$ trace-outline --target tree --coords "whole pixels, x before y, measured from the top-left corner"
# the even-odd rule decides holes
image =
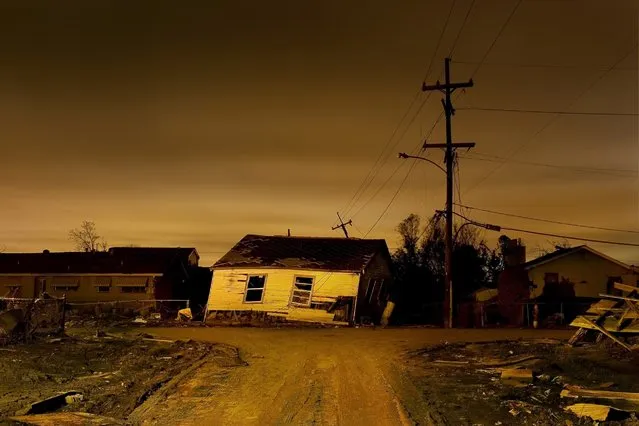
[[[396,289],[392,296],[397,304],[396,320],[411,322],[440,322],[442,317],[442,302],[444,297],[445,255],[445,224],[441,215],[435,215],[424,230],[420,230],[421,221],[419,215],[411,214],[398,225],[396,229],[400,238],[400,246],[393,254],[393,259]],[[454,224],[453,263],[452,277],[454,285],[453,296],[456,304],[465,299],[474,291],[484,286],[496,287],[498,274],[503,268],[503,262],[499,252],[488,248],[476,227]]]
[[[76,228],[69,231],[69,238],[75,245],[76,250],[84,252],[89,252],[108,251],[108,245],[105,239],[97,233],[96,227],[94,222],[84,220],[79,228]]]

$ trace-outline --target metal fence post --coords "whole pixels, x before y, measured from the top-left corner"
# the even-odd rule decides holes
[[[64,293],[62,299],[62,309],[60,323],[61,331],[63,335],[65,331],[65,318],[67,299],[66,293]]]

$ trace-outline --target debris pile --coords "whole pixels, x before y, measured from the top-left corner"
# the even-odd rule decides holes
[[[601,341],[605,336],[629,351],[639,348],[637,345],[632,346],[625,342],[626,338],[639,335],[639,288],[620,283],[614,283],[614,289],[621,295],[600,294],[601,300],[591,305],[587,312],[583,315],[576,317],[570,325],[579,328],[575,334],[570,338],[569,344],[574,345],[586,339],[590,334],[596,333],[596,340]]]

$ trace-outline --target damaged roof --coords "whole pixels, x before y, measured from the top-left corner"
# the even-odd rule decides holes
[[[361,271],[378,252],[388,256],[388,250],[385,240],[321,237],[300,237],[249,235],[243,238],[212,267],[215,268],[277,268],[323,270],[357,272]]]
[[[88,274],[121,273],[164,273],[174,260],[180,260],[188,265],[188,257],[194,252],[196,248],[178,248],[112,247],[106,252],[53,252],[31,253],[0,253],[0,274],[37,274],[84,273]]]

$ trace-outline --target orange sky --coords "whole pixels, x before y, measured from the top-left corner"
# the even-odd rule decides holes
[[[379,155],[421,84],[452,1],[396,1],[238,2],[230,1],[198,2],[174,10],[167,2],[120,2],[70,2],[48,9],[22,0],[0,5],[0,129],[1,178],[0,243],[8,251],[70,250],[67,232],[85,219],[93,220],[110,244],[196,246],[205,265],[211,263],[246,233],[317,235],[340,235],[329,229]],[[638,113],[637,1],[598,1],[524,0],[474,78],[475,86],[458,97],[453,125],[455,141],[476,141],[475,153],[514,158],[483,180],[500,163],[461,159],[462,202],[472,206],[575,223],[639,230],[638,121],[636,116],[562,116],[534,137],[554,116],[461,110],[467,106],[530,109]],[[388,148],[383,167],[355,208],[343,213],[355,223],[352,234],[361,237],[376,221],[405,177],[410,161],[371,199],[400,162],[397,151],[414,151],[441,112],[440,97],[434,94],[392,150]],[[513,0],[477,0],[454,51],[453,80],[464,82],[471,74],[481,60],[517,1]],[[391,247],[397,246],[394,226],[411,212],[427,216],[444,205],[444,177],[433,165],[418,163],[390,208],[368,237],[385,237]],[[523,228],[593,238],[639,243],[639,235],[584,229],[469,212],[477,220]],[[471,1],[458,0],[428,80],[438,77]],[[639,248],[591,244],[595,248],[626,262],[639,264]],[[518,164],[515,160],[564,166],[631,170],[614,174]],[[552,238],[511,234],[524,239],[531,257]],[[444,141],[443,120],[435,129],[431,141]],[[429,158],[441,162],[441,153],[431,151]],[[499,233],[485,234],[493,244]]]

